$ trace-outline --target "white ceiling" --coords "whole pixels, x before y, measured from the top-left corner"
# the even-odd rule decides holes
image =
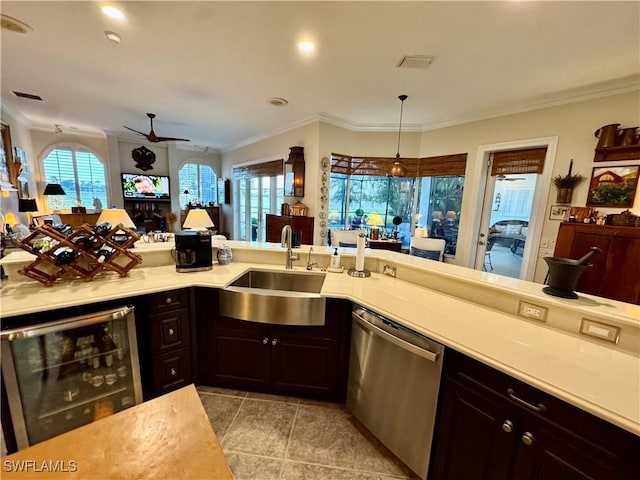
[[[116,3],[127,15],[124,21],[111,20],[99,11],[100,2],[1,1],[0,11],[33,27],[27,35],[1,30],[1,103],[11,112],[18,112],[34,127],[52,131],[57,123],[64,129],[129,136],[123,125],[148,132],[147,112],[156,113],[155,131],[158,135],[191,138],[192,144],[224,150],[320,117],[355,130],[397,130],[400,108],[399,94],[408,94],[402,124],[411,129],[428,129],[638,88],[640,84],[640,2],[536,2],[514,1],[488,2],[395,2],[301,2],[125,1]],[[433,64],[425,70],[395,68],[403,55],[435,55]],[[313,55],[303,56],[295,46],[302,39],[312,39],[318,46]],[[269,105],[265,99],[272,96],[287,98],[289,105],[281,109]],[[15,97],[12,90],[41,95],[43,103]],[[105,40],[104,30],[116,31],[122,38],[120,45]]]

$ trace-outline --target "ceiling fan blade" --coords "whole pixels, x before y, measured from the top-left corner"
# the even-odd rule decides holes
[[[168,141],[191,141],[188,139],[180,138],[168,137],[155,137],[157,142]]]
[[[139,134],[143,136],[147,137],[147,134],[136,130],[129,127],[123,125],[123,127],[129,130]]]

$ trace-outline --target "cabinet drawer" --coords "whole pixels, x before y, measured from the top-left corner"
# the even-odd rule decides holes
[[[192,383],[191,362],[191,352],[190,348],[185,348],[179,350],[173,351],[154,357],[153,362],[153,372],[154,390],[158,393],[164,393],[187,385]]]
[[[150,295],[148,301],[149,313],[163,312],[183,308],[187,308],[189,304],[189,289],[181,289]]]
[[[182,309],[158,314],[150,315],[149,319],[151,332],[151,337],[152,353],[157,354],[172,349],[186,347],[190,345],[189,311],[186,309]]]

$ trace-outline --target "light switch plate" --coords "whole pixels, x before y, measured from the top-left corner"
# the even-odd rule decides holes
[[[616,326],[610,325],[585,318],[582,318],[582,321],[579,333],[604,340],[617,344],[619,339],[620,332],[620,328]]]
[[[546,322],[546,318],[548,309],[545,307],[522,301],[520,300],[518,310],[518,315],[528,318],[544,322]]]

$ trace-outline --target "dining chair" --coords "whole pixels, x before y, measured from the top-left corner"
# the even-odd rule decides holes
[[[410,245],[410,255],[438,261],[444,261],[444,254],[446,243],[445,239],[439,239],[419,237],[412,237]]]

